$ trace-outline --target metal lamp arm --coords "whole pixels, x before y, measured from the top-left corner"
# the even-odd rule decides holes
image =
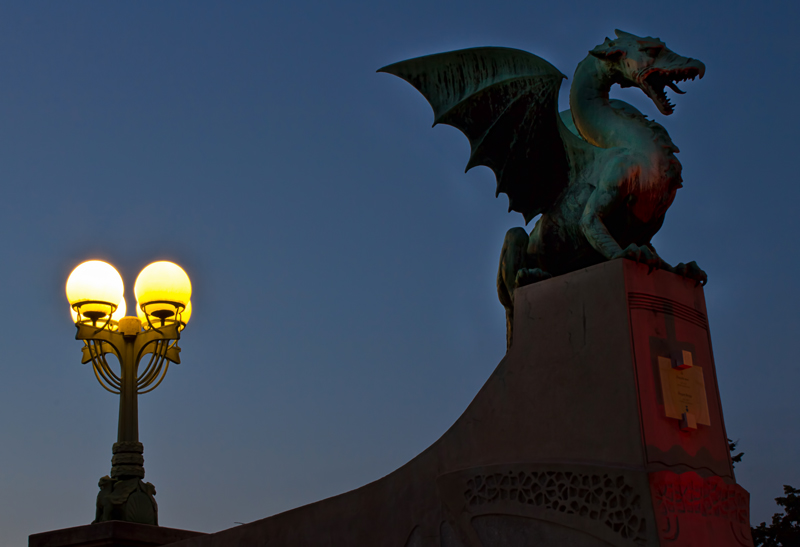
[[[82,363],[92,362],[93,371],[98,381],[104,389],[112,393],[118,394],[121,387],[121,379],[110,368],[105,358],[105,353],[113,352],[118,355],[116,349],[112,344],[91,338],[84,340],[83,356]]]
[[[138,334],[135,341],[134,352],[138,361],[148,351],[145,351],[147,345],[159,340],[178,340],[180,337],[180,333],[177,324],[171,324],[160,328],[158,331],[152,329]]]
[[[76,339],[81,340],[92,340],[105,342],[111,346],[115,354],[119,356],[124,343],[123,335],[119,333],[103,328],[98,329],[97,327],[81,323],[76,325],[77,328]]]
[[[151,354],[150,360],[144,371],[137,376],[137,386],[141,387],[142,383],[150,376],[154,370],[158,368],[162,358],[162,350],[161,352],[162,341],[161,340],[150,343],[154,346],[151,350],[148,346],[142,354],[142,358],[149,353]]]
[[[138,394],[143,394],[148,393],[152,391],[157,388],[164,379],[168,370],[169,366],[169,360],[164,359],[159,366],[149,383],[146,384],[139,387],[140,391],[138,391]],[[148,386],[152,385],[152,388]],[[162,364],[163,366],[163,372],[162,369]],[[155,384],[153,385],[153,381]]]
[[[118,393],[121,388],[121,378],[112,371],[105,358],[102,346],[96,342],[89,340],[87,343],[95,375],[102,387],[113,393]]]

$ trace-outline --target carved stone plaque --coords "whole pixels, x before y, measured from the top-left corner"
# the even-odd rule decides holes
[[[692,413],[696,419],[697,424],[711,426],[702,367],[694,366],[680,370],[673,367],[671,359],[659,356],[658,359],[665,413],[667,417],[681,420],[684,413]]]

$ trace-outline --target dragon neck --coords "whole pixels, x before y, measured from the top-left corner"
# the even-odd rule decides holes
[[[668,135],[661,125],[647,119],[634,109],[624,110],[612,107],[609,101],[609,92],[612,85],[617,82],[605,71],[601,61],[590,54],[576,68],[570,92],[570,106],[574,122],[576,127],[585,140],[596,146],[603,148],[621,147],[634,148],[650,147],[654,145],[658,148],[677,149],[672,143]]]

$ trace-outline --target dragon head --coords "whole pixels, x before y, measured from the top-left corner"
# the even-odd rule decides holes
[[[665,91],[665,86],[680,94],[684,93],[675,83],[704,76],[705,68],[703,63],[695,59],[683,57],[668,49],[660,39],[648,37],[643,38],[616,29],[617,40],[606,38],[603,44],[597,46],[589,53],[601,61],[612,81],[623,87],[635,86],[643,90],[653,101],[663,115],[673,114],[674,106],[669,100]]]

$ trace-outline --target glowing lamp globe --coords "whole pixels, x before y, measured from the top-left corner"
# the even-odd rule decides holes
[[[171,262],[165,261],[159,261],[146,266],[136,279],[134,290],[137,302],[137,310],[142,310],[146,316],[151,316],[161,320],[162,324],[166,320],[171,318],[176,319],[186,308],[189,304],[192,290],[189,278],[183,269]]]
[[[73,270],[68,278],[66,286],[66,295],[71,307],[82,315],[94,321],[110,315],[118,308],[123,299],[124,288],[122,278],[114,267],[103,261],[92,260],[82,263]]]

